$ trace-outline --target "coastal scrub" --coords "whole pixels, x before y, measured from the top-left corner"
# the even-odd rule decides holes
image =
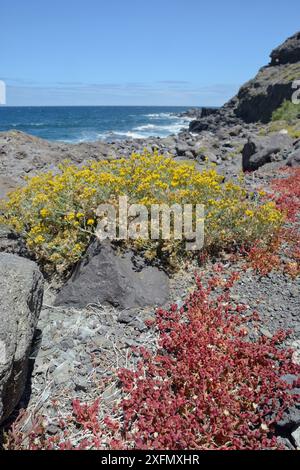
[[[94,162],[80,168],[63,162],[58,173],[48,172],[28,179],[27,185],[11,193],[3,208],[2,221],[24,236],[28,247],[42,264],[52,270],[64,271],[81,258],[94,234],[97,224],[96,210],[99,204],[108,203],[118,207],[118,197],[126,195],[130,204],[138,203],[150,208],[152,204],[203,204],[205,208],[205,250],[216,253],[222,250],[253,243],[258,240],[267,245],[271,241],[283,222],[283,215],[276,209],[275,202],[263,202],[263,195],[249,193],[240,185],[227,181],[212,168],[200,172],[192,162],[178,162],[157,153],[152,154],[145,152],[141,154],[134,154],[128,159]],[[185,256],[184,243],[179,240],[143,240],[127,241],[151,260],[161,258],[171,266],[175,265],[179,257]]]

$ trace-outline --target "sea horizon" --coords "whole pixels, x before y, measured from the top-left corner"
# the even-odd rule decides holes
[[[149,105],[12,105],[6,104],[8,105],[1,105],[0,109],[11,108],[49,108],[58,107],[65,108],[84,107],[88,108],[103,107],[119,107],[117,108],[126,107],[133,107],[140,108],[138,107],[150,108],[154,107],[159,108],[166,108],[164,107],[173,108],[184,108],[193,109],[210,108],[214,108],[218,109],[222,106],[213,106],[203,105],[199,106],[193,105],[180,105],[182,106],[174,105],[157,105],[153,106]]]
[[[166,137],[173,134],[178,134],[182,129],[187,128],[191,119],[181,114],[192,108],[189,106],[152,106],[132,105],[128,106],[122,105],[70,105],[66,106],[6,106],[0,108],[0,132],[6,132],[12,130],[16,130],[51,141],[74,143],[101,141],[108,142],[117,140],[136,139],[143,139],[151,137]]]

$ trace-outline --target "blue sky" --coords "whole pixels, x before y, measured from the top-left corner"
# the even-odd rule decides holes
[[[0,0],[0,41],[1,46],[0,77],[7,85],[7,105],[210,105],[221,105],[235,93],[240,85],[252,77],[262,65],[266,64],[271,50],[299,29],[300,0],[238,0],[83,0]]]

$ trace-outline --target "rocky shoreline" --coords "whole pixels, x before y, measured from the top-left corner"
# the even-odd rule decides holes
[[[144,266],[140,268],[152,290],[147,297],[135,274],[130,256],[120,261],[116,254],[107,250],[103,253],[95,246],[90,247],[88,254],[75,276],[68,281],[71,285],[63,288],[54,280],[47,280],[44,291],[44,300],[41,306],[41,275],[33,261],[26,259],[30,256],[20,237],[1,227],[0,234],[0,292],[1,304],[6,303],[0,317],[4,325],[9,317],[13,321],[1,332],[0,339],[8,335],[17,343],[21,341],[16,318],[22,308],[22,297],[28,297],[28,290],[33,296],[24,324],[26,343],[19,355],[17,345],[10,355],[10,363],[3,372],[0,365],[0,421],[8,418],[16,404],[27,409],[27,423],[29,429],[37,412],[46,418],[46,434],[53,437],[60,431],[58,422],[70,413],[70,397],[86,401],[96,399],[99,394],[99,382],[111,377],[110,384],[103,389],[102,398],[106,410],[120,397],[114,373],[120,367],[135,367],[137,356],[130,354],[132,347],[145,346],[153,350],[157,347],[157,334],[145,325],[154,316],[155,306],[161,305],[167,308],[172,302],[181,307],[184,299],[193,288],[195,271],[204,279],[212,272],[212,264],[201,267],[192,263],[184,267],[169,280],[159,272]],[[271,63],[260,71],[257,77],[244,86],[236,97],[220,109],[208,108],[187,111],[186,116],[194,119],[188,129],[166,138],[154,138],[129,140],[106,143],[101,142],[74,144],[52,143],[15,131],[0,133],[0,198],[5,198],[9,191],[24,183],[24,177],[51,170],[56,173],[58,164],[65,160],[80,166],[92,160],[118,159],[145,150],[171,156],[178,161],[194,161],[200,171],[212,163],[225,179],[237,179],[243,171],[246,185],[252,192],[267,188],[269,181],[278,175],[279,168],[300,166],[300,138],[290,132],[290,125],[285,122],[278,122],[275,131],[270,120],[272,113],[286,99],[291,100],[293,79],[300,70],[300,32],[271,53]],[[243,305],[247,311],[258,311],[260,318],[259,326],[248,325],[250,335],[271,337],[274,332],[281,328],[293,330],[286,345],[295,348],[296,361],[299,365],[300,337],[300,276],[294,279],[281,272],[272,272],[265,276],[258,275],[253,269],[245,270],[240,262],[223,259],[222,263],[226,273],[239,272],[240,278],[231,291],[231,302]],[[277,431],[278,438],[287,450],[300,448],[300,414],[299,405],[287,411]],[[93,274],[103,262],[101,255],[109,268],[104,274],[106,296],[91,297],[89,303],[81,292],[95,292],[90,287],[94,281]],[[18,376],[20,364],[24,371],[31,371],[24,391],[24,374],[13,391],[8,384]],[[128,294],[128,286],[116,279],[121,271],[123,278],[129,279],[135,295]],[[10,274],[14,277],[16,271],[20,272],[18,280],[7,278]],[[7,393],[14,397],[8,405]],[[299,127],[298,119],[294,124],[293,131]],[[10,285],[17,289],[17,293],[12,292]]]

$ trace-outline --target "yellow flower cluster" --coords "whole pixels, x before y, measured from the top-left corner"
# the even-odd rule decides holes
[[[145,152],[141,154],[134,154],[128,159],[93,162],[81,168],[66,163],[61,165],[59,174],[47,173],[36,176],[28,180],[26,186],[11,193],[4,209],[4,216],[2,221],[24,234],[29,247],[43,263],[52,264],[61,270],[71,265],[81,257],[89,242],[97,223],[96,210],[100,203],[111,203],[117,205],[119,195],[127,195],[130,203],[144,204],[148,207],[152,204],[205,204],[205,243],[207,248],[218,249],[249,243],[258,239],[268,242],[282,223],[282,217],[273,205],[249,198],[245,189],[241,186],[231,182],[223,183],[223,178],[212,168],[199,172],[193,163],[179,162],[156,153],[152,154]],[[161,252],[170,261],[175,259],[182,250],[183,243],[162,241],[135,242],[136,247],[143,250],[151,259]]]

